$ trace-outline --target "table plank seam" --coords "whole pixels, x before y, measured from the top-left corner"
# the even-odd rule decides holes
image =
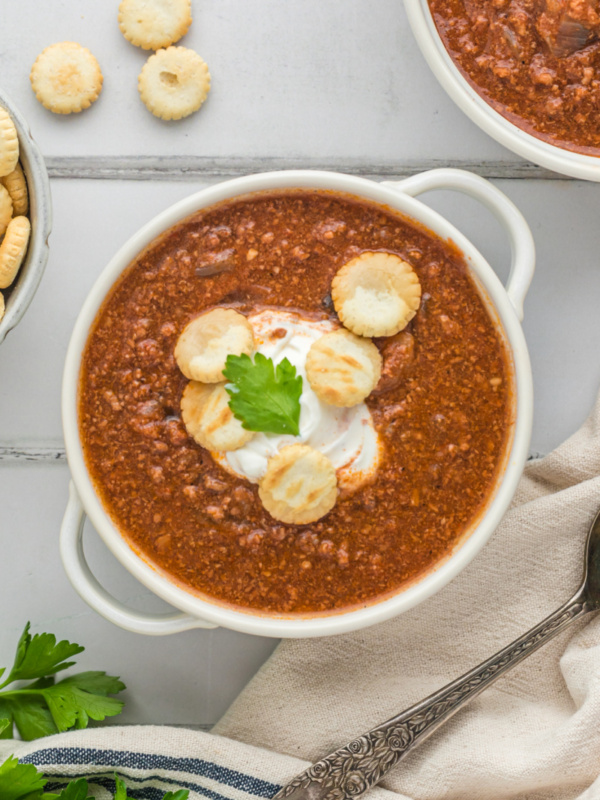
[[[193,181],[201,179],[231,178],[257,172],[293,169],[308,169],[336,171],[367,178],[401,179],[433,168],[448,167],[470,170],[486,178],[499,179],[525,179],[561,181],[574,180],[521,160],[512,161],[445,159],[436,158],[400,161],[391,163],[338,159],[311,159],[296,157],[291,158],[174,156],[46,156],[46,162],[50,177],[56,179],[126,180],[143,181]]]
[[[17,446],[4,446],[0,447],[0,464],[19,462],[50,463],[66,463],[66,453],[64,447],[58,446]]]
[[[58,445],[52,446],[27,446],[13,445],[13,446],[0,446],[0,465],[7,463],[22,462],[45,463],[66,463],[66,452],[64,448]],[[530,452],[527,460],[536,460],[544,457],[545,454],[537,452]]]

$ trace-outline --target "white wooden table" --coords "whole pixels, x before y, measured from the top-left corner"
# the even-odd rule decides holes
[[[125,42],[116,25],[117,1],[97,0],[2,0],[0,11],[0,82],[24,112],[47,160],[52,182],[55,221],[47,272],[27,316],[0,349],[0,666],[10,658],[23,624],[30,618],[36,631],[49,630],[87,646],[80,665],[119,673],[129,685],[122,721],[212,725],[277,643],[223,630],[190,632],[167,638],[145,638],[118,630],[89,610],[66,581],[58,556],[58,531],[67,496],[68,474],[61,433],[59,390],[63,360],[72,325],[87,291],[111,255],[141,224],[174,201],[214,181],[265,169],[300,167],[324,168],[381,178],[401,176],[442,164],[470,169],[494,180],[520,207],[534,231],[539,265],[526,305],[525,331],[530,345],[536,392],[532,453],[545,453],[576,429],[587,415],[599,384],[600,299],[600,187],[555,176],[517,158],[484,135],[451,103],[433,78],[413,41],[400,0],[193,0],[194,24],[182,43],[196,49],[208,62],[214,79],[211,95],[199,114],[172,124],[154,119],[139,101],[135,80],[147,55]],[[36,56],[46,46],[60,40],[77,40],[95,52],[106,79],[101,97],[90,110],[73,117],[52,116],[35,101],[27,75]],[[504,277],[509,248],[498,227],[472,202],[444,194],[427,198],[468,234]],[[140,608],[163,606],[116,563],[91,529],[87,532],[87,553],[97,574],[116,595]]]

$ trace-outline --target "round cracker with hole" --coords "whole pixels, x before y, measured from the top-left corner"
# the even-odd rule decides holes
[[[156,50],[167,47],[182,38],[187,32],[192,22],[191,0],[122,0],[119,7],[118,21],[119,27],[124,37],[132,44],[147,50]]]
[[[13,203],[9,192],[4,186],[0,184],[0,237],[4,234],[13,215]]]
[[[6,288],[11,285],[15,278],[27,251],[31,227],[29,218],[22,216],[12,218],[8,226],[3,240],[0,246],[0,289]]]
[[[141,99],[152,114],[164,120],[177,120],[188,116],[198,110],[205,101],[211,86],[210,74],[206,63],[195,51],[182,47],[169,47],[158,51],[147,60],[138,78],[138,88]]]
[[[232,309],[216,308],[193,319],[184,329],[180,335],[174,351],[175,358],[182,373],[191,380],[207,383],[216,383],[224,380],[223,370],[226,365],[226,360],[229,355],[251,354],[254,348],[254,338],[252,328],[246,317]]]
[[[259,495],[264,507],[272,517],[282,522],[292,524],[308,524],[325,516],[335,505],[338,493],[336,472],[330,460],[322,453],[306,445],[294,444],[283,448],[275,455],[269,459],[267,470],[259,485]]]
[[[380,252],[367,252],[353,259],[340,268],[332,282],[331,295],[335,309],[344,326],[357,335],[368,337],[391,336],[402,330],[415,315],[420,304],[421,288],[418,277],[410,264],[394,255]]]
[[[17,132],[14,124],[7,110],[0,106],[0,176],[4,176],[12,172],[15,168],[17,164],[19,156],[19,145]]]
[[[189,434],[197,443],[208,450],[225,452],[239,449],[253,438],[254,432],[244,429],[241,422],[235,418],[229,406],[229,397],[224,384],[205,384],[192,381],[185,387],[181,401],[182,419]]]
[[[48,47],[40,53],[33,65],[30,76],[32,88],[39,102],[52,113],[63,114],[78,113],[87,108],[98,98],[103,84],[103,76],[97,60],[88,49],[75,42],[61,42]]]
[[[377,384],[381,374],[382,358],[378,349],[370,340],[357,336],[344,328],[325,334],[313,343],[308,353],[306,361],[306,374],[311,387],[320,399],[331,405],[339,407],[351,407],[363,401],[372,391]]]
[[[29,208],[27,183],[21,166],[18,162],[15,168],[11,173],[0,178],[0,182],[8,192],[12,202],[13,214],[16,216],[27,215]]]

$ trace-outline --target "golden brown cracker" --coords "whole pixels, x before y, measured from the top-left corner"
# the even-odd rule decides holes
[[[320,452],[306,445],[294,444],[283,448],[269,460],[266,473],[259,485],[259,495],[265,509],[277,520],[291,524],[307,524],[315,521],[326,515],[335,505],[338,493],[336,472],[330,460]]]
[[[356,334],[367,337],[393,335],[403,329],[415,315],[420,303],[421,289],[418,277],[410,264],[395,255],[381,252],[366,252],[346,263],[337,273],[332,282],[331,294],[335,309],[344,326]]]
[[[223,372],[228,355],[250,354],[254,347],[253,331],[246,317],[232,309],[216,308],[193,319],[184,329],[180,335],[176,345],[174,355],[180,369],[189,379],[206,383],[216,383],[224,380]]]
[[[13,215],[13,203],[9,192],[4,186],[0,184],[0,237],[4,234]]]
[[[0,178],[0,182],[7,190],[11,198],[13,209],[13,214],[16,216],[27,215],[29,208],[27,183],[21,166],[18,162],[15,169],[7,175]]]
[[[30,76],[32,88],[37,98],[42,105],[53,113],[62,114],[77,113],[89,107],[98,97],[102,88],[103,76],[97,60],[88,49],[75,42],[60,42],[48,47],[40,53],[33,65]]]
[[[19,145],[17,131],[10,115],[6,109],[0,106],[0,176],[4,176],[10,173],[15,169],[19,156]]]
[[[139,76],[138,89],[142,100],[151,113],[164,120],[174,120],[186,117],[198,110],[205,100],[210,90],[211,80],[207,64],[197,53],[185,47],[169,47],[158,51],[148,59]]]
[[[192,21],[191,0],[122,0],[119,7],[118,21],[120,29],[125,38],[134,45],[149,50],[156,50],[167,47],[177,41],[187,33]]]
[[[382,358],[376,346],[370,340],[357,336],[344,328],[325,334],[313,343],[308,353],[306,361],[306,374],[311,387],[318,397],[325,402],[338,407],[350,407],[362,402],[372,391],[377,384],[381,374]]]
[[[11,285],[21,265],[27,250],[31,227],[28,217],[20,216],[11,219],[0,247],[0,288],[5,288]]]
[[[190,436],[200,445],[211,451],[227,452],[238,449],[253,438],[254,432],[244,429],[241,422],[234,417],[229,406],[229,395],[225,389],[225,384],[207,384],[191,381],[185,387],[181,401],[182,419]]]

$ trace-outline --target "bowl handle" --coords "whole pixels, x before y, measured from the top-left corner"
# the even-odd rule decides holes
[[[522,214],[507,196],[487,180],[471,172],[449,168],[442,168],[427,171],[400,181],[386,181],[381,184],[414,197],[426,191],[441,189],[449,189],[458,191],[480,201],[496,218],[505,230],[511,243],[511,267],[506,287],[507,292],[519,320],[523,320],[523,303],[532,279],[535,267],[535,247],[530,229]]]
[[[86,515],[74,484],[70,482],[68,503],[60,530],[60,551],[63,564],[69,580],[77,592],[88,605],[106,619],[124,629],[136,633],[150,635],[163,635],[176,633],[195,628],[214,628],[218,626],[182,612],[160,615],[154,615],[129,609],[105,590],[92,573],[85,558],[82,541],[84,524]]]

